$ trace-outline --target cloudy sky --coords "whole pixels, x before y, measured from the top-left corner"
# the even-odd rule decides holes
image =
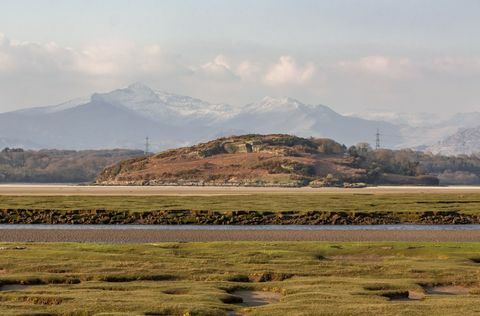
[[[0,5],[0,112],[34,106],[56,104],[70,99],[125,86],[133,82],[142,82],[156,89],[193,96],[213,102],[222,102],[239,105],[253,102],[264,96],[290,96],[309,103],[328,105],[340,112],[360,112],[369,110],[448,113],[480,110],[480,41],[477,34],[480,29],[480,1],[476,0],[324,0],[185,0],[181,1],[131,0],[1,0]]]

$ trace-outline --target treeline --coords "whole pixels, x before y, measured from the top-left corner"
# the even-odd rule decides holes
[[[480,156],[475,155],[447,156],[437,155],[406,149],[400,150],[378,149],[374,150],[367,144],[362,143],[347,149],[347,154],[355,159],[354,162],[358,167],[365,168],[367,178],[369,183],[381,182],[382,176],[386,174],[393,174],[407,176],[432,176],[438,178],[440,184],[449,185],[465,185],[480,184]]]
[[[97,175],[107,166],[113,164],[122,160],[137,157],[143,155],[143,151],[135,150],[116,149],[114,150],[84,150],[80,151],[68,150],[24,150],[20,148],[5,148],[0,153],[0,182],[22,182],[26,183],[30,182],[45,183],[75,183],[90,182],[94,181]]]

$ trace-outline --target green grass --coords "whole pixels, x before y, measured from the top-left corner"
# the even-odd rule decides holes
[[[213,196],[0,196],[0,209],[26,209],[89,210],[96,209],[137,211],[156,210],[204,210],[219,211],[242,210],[265,211],[310,211],[314,210],[323,211],[378,211],[401,212],[443,211],[459,211],[463,213],[480,213],[480,193],[465,193],[461,194],[449,193],[445,194],[429,193],[395,194],[356,194],[344,193],[340,194],[310,193],[284,194],[277,193],[269,194],[264,194],[229,195]]]
[[[268,242],[217,242],[213,243],[172,243],[116,245],[106,244],[82,244],[0,243],[0,281],[4,284],[32,284],[25,289],[14,291],[0,291],[0,315],[43,313],[73,315],[113,314],[118,315],[227,315],[227,311],[232,310],[250,315],[431,315],[440,311],[442,315],[472,315],[480,312],[480,264],[470,260],[480,255],[480,243],[370,243]],[[238,288],[274,291],[284,294],[280,302],[256,308],[247,308],[225,303],[233,290]],[[428,295],[420,301],[392,301],[384,296],[412,290],[423,291],[420,284],[456,284],[469,288],[470,295]],[[251,278],[271,271],[273,281],[261,282],[244,282]],[[22,250],[7,249],[14,247],[27,247]]]

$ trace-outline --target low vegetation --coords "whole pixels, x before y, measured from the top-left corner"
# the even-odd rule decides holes
[[[404,315],[430,315],[440,312],[446,315],[472,315],[479,312],[480,286],[479,264],[474,259],[480,251],[480,243],[396,243],[256,242],[217,242],[213,243],[170,243],[113,245],[109,244],[82,244],[0,243],[0,314],[5,315],[11,314],[34,315],[92,315],[96,314],[137,315]],[[265,305],[252,307],[244,300],[255,295],[265,299]]]
[[[183,210],[199,210],[225,212],[232,211],[285,212],[291,211],[302,212],[312,211],[363,212],[383,212],[406,213],[432,211],[455,211],[467,214],[480,214],[480,193],[392,193],[362,194],[360,190],[359,193],[262,193],[251,194],[207,195],[137,196],[70,196],[0,195],[0,210],[15,209],[44,210],[103,210],[136,212],[162,210],[170,211]]]

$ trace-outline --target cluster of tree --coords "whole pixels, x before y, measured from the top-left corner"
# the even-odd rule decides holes
[[[41,150],[37,151],[29,150],[24,150],[20,148],[5,148],[0,153],[0,182],[23,182],[56,183],[77,183],[94,181],[97,175],[107,166],[113,164],[122,160],[137,157],[143,155],[143,152],[138,150],[125,150],[121,149],[111,150],[85,150],[81,151],[65,150]]]
[[[384,174],[393,174],[407,176],[435,176],[440,180],[440,184],[480,184],[480,156],[475,155],[449,156],[445,156],[405,149],[400,150],[378,149],[374,150],[366,142],[349,147],[346,153],[350,156],[354,158],[354,164],[359,167],[364,168],[367,172],[367,181],[374,183]]]

